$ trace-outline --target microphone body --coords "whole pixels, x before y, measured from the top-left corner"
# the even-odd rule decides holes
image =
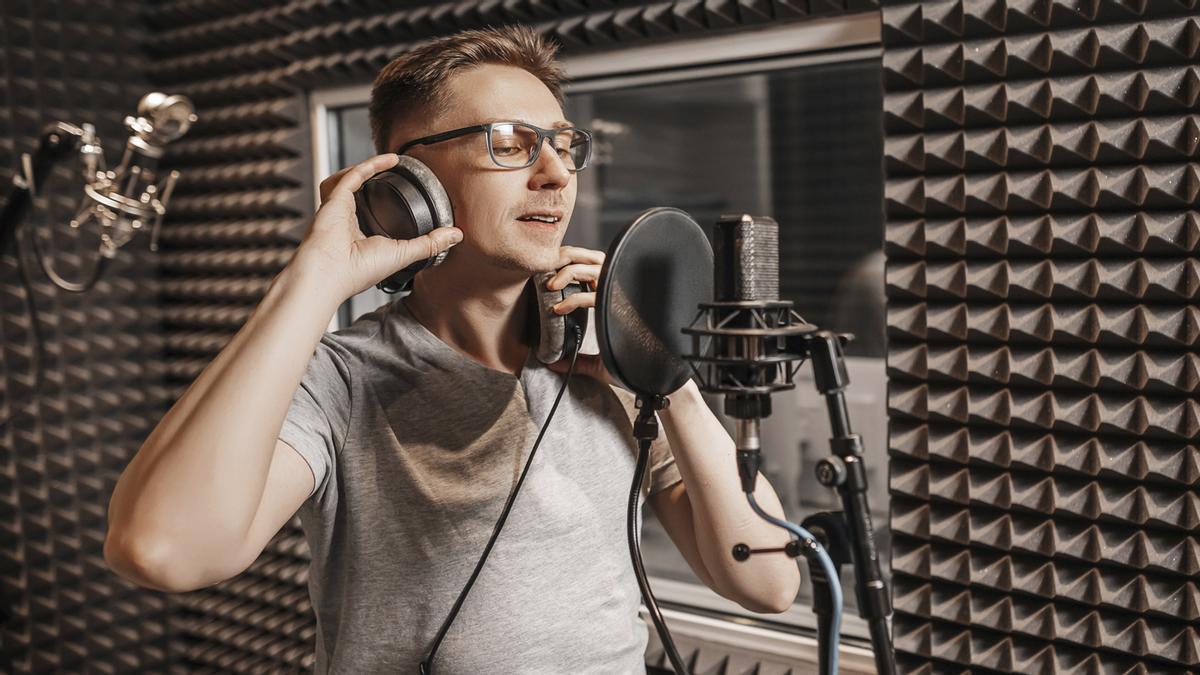
[[[771,414],[771,393],[794,388],[793,377],[804,359],[803,353],[788,352],[788,338],[816,330],[793,311],[791,301],[779,301],[779,269],[778,224],[773,218],[742,215],[723,215],[717,222],[714,233],[714,297],[712,303],[703,303],[697,319],[684,332],[693,336],[693,351],[686,357],[694,366],[702,392],[725,394],[725,414],[735,419],[739,462],[747,462],[741,473],[745,488],[752,485],[756,471],[749,465],[758,461],[747,454],[759,452],[759,421]]]

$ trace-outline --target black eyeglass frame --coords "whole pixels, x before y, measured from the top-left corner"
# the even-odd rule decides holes
[[[550,129],[545,129],[523,122],[499,121],[490,123],[474,125],[444,132],[420,138],[407,142],[395,150],[395,154],[402,155],[416,145],[429,145],[480,132],[486,132],[489,156],[493,163],[500,168],[517,170],[531,166],[538,160],[543,143],[549,139],[553,146],[553,138],[564,132],[578,132],[586,138],[587,146],[584,158],[580,165],[566,169],[571,173],[576,173],[586,168],[590,163],[593,145],[593,137],[590,131],[577,127],[561,127]],[[498,125],[520,126],[532,129],[537,133],[537,140],[532,153],[525,164],[521,166],[506,166],[500,163],[495,156],[491,140],[492,129]]]

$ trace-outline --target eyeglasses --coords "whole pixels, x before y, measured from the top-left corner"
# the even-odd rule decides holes
[[[587,167],[591,157],[592,135],[588,130],[572,127],[543,129],[533,125],[519,122],[495,122],[466,127],[416,139],[403,145],[394,152],[399,155],[417,145],[429,145],[480,132],[486,133],[489,156],[494,163],[502,168],[517,169],[529,167],[536,162],[545,140],[549,139],[558,156],[570,173],[575,173]]]

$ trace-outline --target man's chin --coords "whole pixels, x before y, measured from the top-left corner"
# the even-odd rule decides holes
[[[557,271],[558,251],[556,247],[552,255],[521,255],[499,256],[492,259],[495,266],[521,276],[528,277],[543,273]]]

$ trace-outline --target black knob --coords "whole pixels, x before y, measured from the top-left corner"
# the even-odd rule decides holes
[[[751,552],[749,546],[743,543],[739,543],[733,547],[732,552],[734,559],[740,562],[749,559]]]
[[[821,484],[828,487],[834,487],[839,485],[845,480],[846,474],[846,469],[842,459],[835,457],[831,457],[820,460],[816,467],[816,477]]]

